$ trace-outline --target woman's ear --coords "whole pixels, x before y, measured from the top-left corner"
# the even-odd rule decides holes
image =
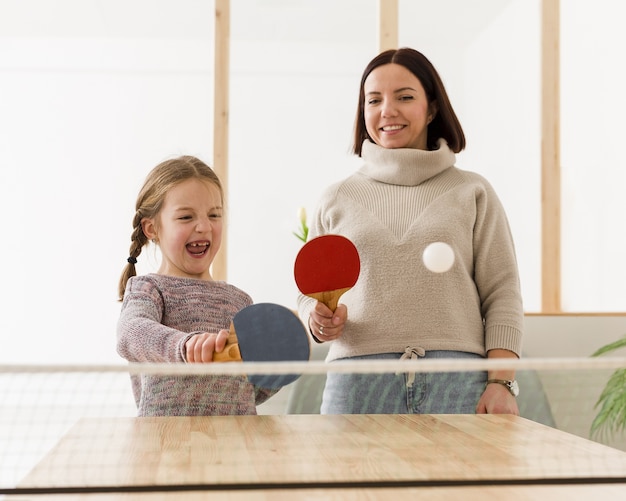
[[[438,112],[438,104],[436,100],[434,100],[430,102],[428,106],[429,108],[427,119],[428,124],[432,122],[432,121],[436,116]]]
[[[152,241],[156,240],[157,236],[156,225],[152,218],[143,218],[141,221],[142,230],[147,239]]]

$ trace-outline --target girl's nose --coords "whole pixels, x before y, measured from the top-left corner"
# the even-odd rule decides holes
[[[204,233],[208,232],[212,230],[212,226],[211,222],[209,218],[202,218],[197,222],[195,230],[200,233]]]

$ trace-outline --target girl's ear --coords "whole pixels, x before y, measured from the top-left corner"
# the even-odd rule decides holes
[[[157,236],[156,226],[154,220],[151,218],[142,218],[141,223],[142,231],[148,240],[156,240]]]

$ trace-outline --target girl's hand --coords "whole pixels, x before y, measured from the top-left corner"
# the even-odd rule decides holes
[[[192,336],[185,344],[186,358],[188,363],[205,363],[212,362],[214,352],[220,352],[224,350],[229,334],[229,330],[220,330],[219,333],[210,333],[206,332]]]

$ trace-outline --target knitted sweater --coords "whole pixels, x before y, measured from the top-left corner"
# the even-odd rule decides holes
[[[385,149],[368,141],[364,141],[362,153],[363,166],[347,179],[331,186],[324,192],[310,229],[310,238],[325,234],[340,234],[352,240],[361,255],[361,272],[357,284],[339,299],[348,307],[348,319],[342,336],[330,344],[327,360],[380,353],[403,353],[408,346],[428,350],[453,350],[485,355],[488,350],[499,348],[521,354],[523,311],[515,250],[505,212],[493,188],[481,175],[455,168],[455,156],[444,140],[440,140],[439,149],[432,151],[413,149]],[[455,261],[449,272],[432,273],[423,264],[422,257],[425,246],[436,241],[447,242],[454,249]],[[298,301],[299,313],[306,325],[316,301],[300,294]]]
[[[204,332],[217,332],[222,329],[228,329],[233,316],[240,310],[253,303],[249,295],[237,288],[224,282],[203,280],[151,274],[133,277],[128,281],[117,329],[117,352],[129,362],[156,363],[185,362],[185,343],[192,335]],[[256,388],[243,376],[210,375],[206,376],[163,376],[143,374],[139,376],[132,375],[133,392],[138,408],[138,416],[256,414],[255,404],[260,404],[277,391]]]

